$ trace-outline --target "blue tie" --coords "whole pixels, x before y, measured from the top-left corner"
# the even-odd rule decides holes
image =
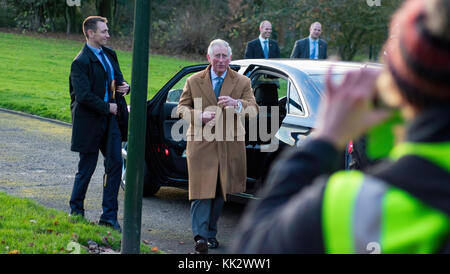
[[[264,49],[264,55],[267,60],[269,56],[268,44],[268,41],[266,40],[264,40],[264,46],[263,51]]]
[[[217,81],[216,84],[215,88],[214,89],[215,94],[218,99],[220,92],[223,81],[224,80],[220,77],[216,77],[215,80]]]
[[[310,55],[310,59],[315,59],[316,51],[317,40],[314,40],[313,43],[313,47],[312,51]]]
[[[111,70],[105,57],[104,54],[103,50],[100,50],[99,54],[102,60],[102,62],[107,73],[107,83],[105,95],[104,100],[106,102],[110,101],[109,100],[109,87],[112,80],[111,77]]]

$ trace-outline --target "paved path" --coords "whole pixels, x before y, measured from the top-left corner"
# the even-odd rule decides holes
[[[70,151],[71,126],[60,122],[47,121],[33,117],[6,112],[0,109],[0,191],[19,197],[31,198],[48,207],[69,211],[68,203],[71,192],[79,154]],[[193,244],[189,211],[188,194],[186,190],[164,187],[153,197],[147,197],[143,199],[143,208],[141,238],[149,242],[164,252],[185,254],[191,252],[193,248]],[[86,219],[97,222],[101,214],[102,176],[104,171],[103,164],[103,157],[99,156],[98,165],[90,184],[85,202]],[[223,253],[228,245],[234,229],[243,210],[243,205],[232,203],[226,203],[219,225],[218,239],[222,245],[219,249],[210,251],[210,253]],[[123,190],[119,191],[119,223],[123,223]]]

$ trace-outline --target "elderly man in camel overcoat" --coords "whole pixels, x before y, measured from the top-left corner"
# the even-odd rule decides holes
[[[187,133],[187,147],[186,152],[189,177],[189,199],[191,203],[192,228],[195,244],[195,253],[208,253],[208,248],[217,248],[219,244],[216,238],[217,230],[217,221],[221,213],[226,195],[245,191],[246,183],[246,166],[245,133],[241,118],[244,114],[252,117],[256,116],[258,107],[251,86],[250,79],[230,69],[229,64],[231,60],[231,48],[225,40],[215,39],[209,46],[207,56],[210,65],[204,70],[194,74],[187,79],[177,110],[181,117],[189,122],[189,127]]]

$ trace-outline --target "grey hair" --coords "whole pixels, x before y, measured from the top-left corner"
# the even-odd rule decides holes
[[[230,56],[232,55],[232,51],[230,45],[229,47],[229,43],[221,39],[216,39],[212,41],[211,42],[208,48],[208,54],[211,58],[213,54],[213,48],[215,48],[217,46],[223,46],[227,47],[228,52],[228,56]]]

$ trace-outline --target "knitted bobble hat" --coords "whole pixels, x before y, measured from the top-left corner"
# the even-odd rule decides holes
[[[424,107],[432,105],[450,105],[450,0],[407,0],[399,10],[395,13],[391,22],[389,36],[385,46],[385,54],[384,58],[388,68],[405,99],[414,105]]]

